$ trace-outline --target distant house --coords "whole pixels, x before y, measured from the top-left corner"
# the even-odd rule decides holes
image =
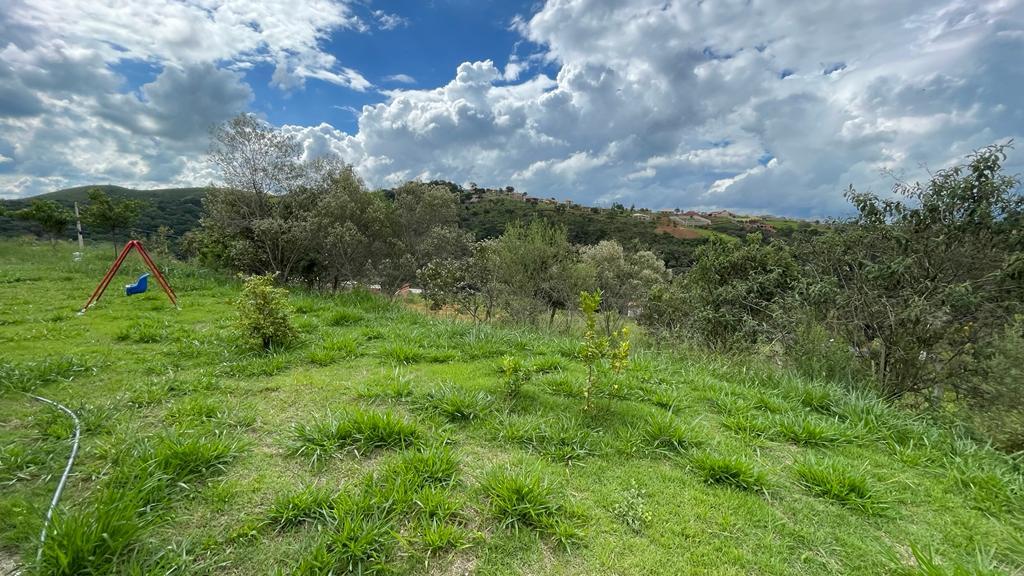
[[[650,214],[642,213],[633,213],[631,216],[636,219],[645,221],[649,221],[653,218]]]
[[[721,210],[717,211],[709,212],[708,216],[714,218],[729,218],[731,219],[736,218],[736,214],[733,213],[727,210]]]
[[[767,223],[761,221],[755,220],[744,223],[744,229],[750,231],[760,231],[772,234],[776,232],[775,228],[771,225]]]
[[[708,219],[702,216],[694,214],[695,215],[682,214],[671,218],[673,222],[679,225],[689,227],[704,227],[709,226],[713,223]]]

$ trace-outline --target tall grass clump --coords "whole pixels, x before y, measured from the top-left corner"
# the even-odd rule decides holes
[[[277,495],[266,515],[267,521],[277,528],[282,529],[294,527],[304,523],[327,522],[334,520],[334,510],[337,493],[321,486],[308,485],[295,492]]]
[[[640,437],[648,450],[665,454],[675,454],[689,451],[706,443],[706,439],[693,428],[685,426],[671,413],[663,412],[656,412],[646,416],[640,425],[639,430]]]
[[[522,529],[538,531],[552,536],[561,544],[567,547],[580,536],[575,523],[574,515],[562,501],[562,497],[552,482],[548,480],[537,466],[532,466],[524,462],[489,470],[480,483],[488,502],[488,513],[497,520],[502,528],[518,531]]]
[[[830,500],[851,508],[866,512],[873,511],[881,506],[880,495],[865,474],[855,471],[832,458],[822,457],[810,457],[796,463],[794,468],[799,484],[815,496]]]
[[[742,490],[766,492],[768,484],[767,476],[752,463],[739,456],[705,452],[694,456],[689,463],[706,483],[728,486]]]
[[[532,452],[539,454],[555,461],[571,464],[598,452],[591,430],[585,426],[580,419],[572,416],[559,416],[547,418],[531,415],[510,415],[503,418],[498,425],[497,433],[499,440],[526,448]]]
[[[424,434],[416,424],[388,411],[376,411],[355,408],[341,414],[328,413],[324,416],[314,418],[310,424],[302,422],[293,424],[290,435],[293,442],[292,450],[293,454],[308,458],[312,465],[322,464],[326,458],[345,450],[352,450],[358,455],[363,455],[378,449],[406,448],[419,442],[424,438]]]
[[[96,371],[95,367],[85,360],[72,356],[57,356],[29,362],[0,361],[0,390],[29,391],[46,384],[61,381],[67,382]]]
[[[819,446],[835,444],[854,440],[854,435],[852,431],[842,426],[837,420],[821,420],[804,416],[789,416],[774,419],[775,433],[780,439],[801,445],[810,446]]]
[[[446,383],[429,391],[415,403],[418,407],[427,412],[436,414],[452,422],[468,422],[479,418],[491,411],[494,400],[492,396],[484,391],[471,391],[450,383]]]
[[[404,452],[385,466],[384,473],[393,477],[398,477],[411,481],[418,488],[429,486],[449,486],[457,481],[459,474],[459,459],[452,449],[443,445],[434,445]]]
[[[900,559],[898,555],[894,553],[889,555],[888,562],[891,568],[891,573],[895,576],[1006,576],[1011,573],[1001,568],[990,551],[978,549],[972,557],[966,560],[955,560],[944,561],[936,556],[933,551],[915,546],[911,546],[910,551],[914,561],[913,565],[909,565]]]
[[[319,576],[335,574],[351,574],[369,576],[394,573],[390,563],[395,555],[398,543],[397,535],[392,524],[383,519],[359,515],[340,518],[337,524],[300,562],[294,571],[296,576]]]
[[[149,498],[138,489],[127,487],[119,490],[104,489],[86,505],[75,509],[59,508],[53,516],[38,567],[38,573],[59,576],[74,576],[84,574],[113,574],[137,554],[147,526],[142,514]]]
[[[199,435],[168,432],[157,436],[153,441],[146,457],[156,470],[168,476],[173,482],[181,484],[199,480],[223,472],[227,464],[240,454],[241,448],[239,442],[220,435]]]

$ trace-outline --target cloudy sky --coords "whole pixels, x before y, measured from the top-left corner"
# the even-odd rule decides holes
[[[846,210],[842,192],[849,185],[882,192],[892,184],[886,168],[916,179],[986,144],[1017,139],[1010,167],[1024,170],[1024,0],[686,0],[554,0],[518,3],[501,0],[147,0],[0,0],[0,197],[21,197],[73,185],[109,183],[138,187],[203,185],[217,179],[204,160],[210,126],[245,110],[254,113],[300,138],[309,156],[334,152],[352,164],[373,187],[433,178],[500,186],[593,204],[623,203],[650,207],[723,208],[804,216],[836,215]]]

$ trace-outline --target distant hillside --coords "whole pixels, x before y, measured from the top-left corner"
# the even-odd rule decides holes
[[[707,226],[687,226],[683,215],[665,212],[631,211],[617,205],[612,208],[587,207],[570,202],[527,197],[510,189],[467,189],[451,182],[437,181],[431,183],[446,186],[460,201],[460,225],[480,239],[499,236],[508,223],[518,220],[525,222],[540,218],[565,226],[573,243],[594,244],[606,239],[614,239],[627,247],[652,250],[662,258],[670,268],[686,267],[691,261],[694,249],[712,236],[732,238],[742,237],[753,230],[751,223],[761,222],[772,225],[762,232],[771,235],[787,236],[800,227],[811,226],[805,222],[772,217],[760,218],[724,213],[709,218]],[[26,199],[1,201],[3,206],[15,210],[26,207],[32,199],[51,199],[72,209],[74,202],[87,203],[89,189],[101,188],[114,198],[130,198],[144,201],[146,205],[136,229],[143,234],[150,234],[162,225],[170,227],[176,237],[198,226],[206,188],[177,188],[144,190],[104,185],[69,188]],[[34,233],[32,223],[0,216],[0,237]],[[73,229],[68,228],[68,239],[74,236]]]
[[[28,206],[31,201],[37,199],[53,200],[71,209],[76,201],[83,206],[88,200],[88,192],[95,188],[102,189],[113,198],[130,198],[144,201],[146,205],[141,214],[136,229],[144,234],[152,233],[161,225],[170,227],[175,235],[180,235],[198,226],[205,188],[177,188],[142,190],[109,185],[85,186],[64,189],[25,199],[0,201],[7,209],[16,210]],[[33,233],[34,229],[31,223],[20,220],[0,216],[0,236],[14,236]],[[73,228],[68,228],[68,238],[74,236]]]

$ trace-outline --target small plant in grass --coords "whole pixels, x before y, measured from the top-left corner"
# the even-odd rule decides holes
[[[651,521],[653,517],[646,503],[647,494],[633,481],[628,489],[623,492],[621,499],[612,507],[612,513],[628,528],[635,533],[642,534]]]
[[[879,498],[869,479],[862,473],[855,471],[831,458],[812,457],[797,462],[794,467],[799,483],[812,494],[841,504],[845,506],[863,511],[871,511],[880,505]]]
[[[494,400],[492,396],[483,391],[472,391],[447,383],[429,391],[417,404],[425,410],[439,415],[450,421],[457,422],[466,422],[479,418],[491,410]]]
[[[602,381],[611,381],[610,388],[602,391],[605,395],[618,391],[617,375],[628,365],[630,349],[628,328],[624,327],[610,336],[601,336],[596,326],[597,315],[601,302],[601,291],[580,293],[580,307],[583,312],[586,327],[582,344],[579,354],[587,369],[587,377],[584,392],[585,410],[589,411],[593,410],[593,398],[599,393],[598,386]]]
[[[359,409],[353,409],[346,413],[339,415],[329,413],[325,416],[316,418],[309,424],[301,422],[293,425],[291,432],[293,454],[309,458],[311,465],[320,465],[329,457],[343,450],[350,449],[360,453],[367,453],[377,449],[410,447],[422,439],[422,433],[417,425],[388,411],[381,412]]]
[[[266,516],[268,522],[280,529],[293,527],[303,523],[309,523],[333,520],[336,493],[324,487],[309,485],[295,492],[276,496]]]
[[[691,461],[691,465],[707,483],[724,485],[748,491],[765,491],[768,483],[766,475],[755,467],[752,463],[738,456],[714,454],[705,452],[694,456]]]
[[[398,342],[393,342],[382,345],[380,349],[380,356],[397,364],[412,364],[422,362],[428,359],[428,355],[424,350],[419,347]]]
[[[505,390],[507,395],[511,398],[517,398],[523,387],[530,379],[532,375],[532,370],[523,363],[519,358],[511,356],[503,356],[501,363],[501,368]]]
[[[296,338],[297,333],[292,324],[287,290],[274,286],[274,275],[267,274],[251,276],[245,279],[240,295],[236,303],[238,311],[238,323],[244,337],[260,346],[265,352],[275,347],[284,345]]]
[[[559,492],[535,465],[521,464],[491,469],[483,478],[481,486],[487,498],[489,514],[498,521],[501,527],[517,531],[521,529],[534,530],[548,534],[567,547],[579,537],[579,530],[575,523],[574,515],[561,501]]]
[[[954,560],[944,562],[936,556],[933,551],[917,547],[911,545],[910,550],[914,560],[914,565],[909,565],[901,560],[897,554],[890,554],[889,563],[891,567],[891,573],[895,576],[1006,576],[1007,572],[1001,569],[990,551],[978,549],[973,557],[966,561]]]

